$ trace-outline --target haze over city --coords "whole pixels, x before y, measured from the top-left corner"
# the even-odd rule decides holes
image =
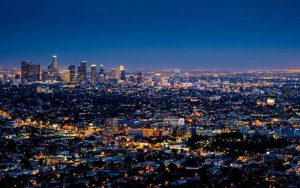
[[[187,1],[177,0],[155,1],[124,1],[120,0],[84,1],[73,0],[69,1],[46,1],[42,3],[36,0],[21,1],[11,0],[1,0],[0,5],[1,16],[0,21],[1,26],[0,35],[0,65],[5,68],[14,67],[19,68],[20,60],[30,60],[40,63],[42,67],[46,67],[50,61],[50,57],[54,54],[58,55],[60,65],[66,67],[71,64],[78,64],[82,60],[97,64],[103,64],[108,67],[117,67],[122,63],[132,70],[159,70],[163,68],[201,69],[220,70],[277,69],[298,69],[300,56],[300,16],[299,12],[300,2],[296,0],[257,0],[247,1],[233,0],[225,1],[221,0]]]

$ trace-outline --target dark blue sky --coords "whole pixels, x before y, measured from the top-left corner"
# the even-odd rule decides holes
[[[5,66],[13,65],[18,67],[21,60],[27,59],[39,62],[45,67],[49,64],[52,54],[58,55],[60,65],[78,64],[81,59],[97,64],[103,64],[107,67],[115,67],[119,64],[123,64],[131,69],[148,69],[173,68],[177,67],[187,69],[195,68],[210,69],[260,69],[283,68],[300,68],[300,0],[294,0],[142,0],[53,0],[49,1],[33,0],[0,0],[0,65]]]

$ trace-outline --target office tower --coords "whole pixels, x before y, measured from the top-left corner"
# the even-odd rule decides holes
[[[168,77],[164,76],[163,78],[162,76],[161,85],[164,86],[169,86],[168,79]]]
[[[40,65],[33,62],[27,61],[22,61],[21,64],[21,75],[22,83],[29,83],[33,82],[41,80],[40,79]]]
[[[63,81],[66,82],[70,82],[70,71],[68,70],[61,70],[60,72],[60,76]]]
[[[105,81],[105,72],[104,67],[101,63],[99,71],[99,81],[101,82]]]
[[[100,66],[99,73],[99,75],[105,75],[104,66],[102,63]]]
[[[69,77],[70,75],[69,81],[73,83],[76,81],[76,74],[75,65],[70,65],[68,69],[70,74]]]
[[[78,78],[80,82],[82,82],[86,81],[86,73],[87,73],[86,69],[87,61],[81,61],[79,66],[78,67]]]
[[[97,68],[95,64],[92,64],[91,67],[91,82],[95,83],[97,80]]]
[[[70,82],[73,82],[73,84],[76,80],[76,69],[75,65],[70,65],[68,68],[68,69],[70,73],[70,79],[69,77]]]
[[[48,71],[42,71],[41,80],[44,82],[48,80],[49,80],[49,76]]]
[[[120,65],[119,69],[120,73],[120,78],[121,80],[125,80],[126,78],[125,69],[123,65]]]
[[[8,82],[9,78],[8,80],[8,76],[6,72],[4,72],[3,76],[3,80],[4,82]]]
[[[155,86],[159,85],[161,82],[162,77],[161,74],[157,73],[154,75],[154,82]]]
[[[141,84],[143,80],[143,76],[142,72],[138,72],[137,75],[137,84]]]
[[[59,78],[59,70],[58,66],[57,57],[56,55],[53,55],[51,64],[48,67],[48,73],[50,76],[52,81],[60,79]]]
[[[21,82],[21,75],[17,73],[14,77],[13,82],[15,84],[20,84]]]
[[[174,75],[172,85],[174,86],[178,86],[176,85],[180,84],[180,79],[181,73],[180,69],[174,69]]]
[[[110,70],[112,71],[109,72],[109,79],[116,79],[116,70],[114,68]]]

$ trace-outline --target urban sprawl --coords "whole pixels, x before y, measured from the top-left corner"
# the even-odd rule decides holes
[[[54,55],[47,70],[42,70],[39,63],[22,60],[20,70],[0,70],[0,187],[160,187],[285,187],[296,188],[300,186],[300,73],[296,71],[253,71],[237,72],[185,71],[178,69],[156,71],[129,71],[122,65],[116,69],[107,69],[102,65],[90,64],[86,61],[81,61],[79,66],[71,65],[65,70],[59,70],[58,57]]]

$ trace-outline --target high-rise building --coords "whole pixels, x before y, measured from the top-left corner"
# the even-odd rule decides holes
[[[71,65],[68,67],[69,73],[70,71],[70,76],[69,81],[73,83],[76,81],[76,72],[75,68],[76,70],[75,65]]]
[[[15,84],[20,84],[21,82],[21,76],[18,72],[14,77],[13,82]]]
[[[33,82],[41,80],[40,79],[40,65],[36,63],[28,61],[22,61],[21,64],[21,75],[22,83],[29,83]]]
[[[113,68],[112,68],[109,73],[109,79],[112,80],[116,79],[117,71]]]
[[[143,80],[143,76],[142,72],[138,72],[137,75],[137,81],[136,79],[137,83],[137,84],[141,84]]]
[[[45,82],[49,80],[49,76],[48,71],[43,70],[41,75],[41,79],[44,83]]]
[[[162,79],[162,75],[160,73],[156,73],[154,76],[154,83],[156,86],[160,84],[161,84]]]
[[[48,67],[48,73],[51,78],[52,81],[60,79],[59,78],[59,71],[57,57],[58,56],[54,55],[52,57],[52,61],[50,65]]]
[[[92,64],[91,67],[91,80],[94,84],[97,80],[97,68],[95,64]]]
[[[80,82],[82,82],[86,81],[86,77],[87,71],[86,69],[87,61],[81,61],[79,66],[78,67],[78,78]]]
[[[101,63],[99,71],[99,81],[101,82],[105,81],[105,72],[104,67]]]
[[[67,70],[61,70],[60,72],[60,76],[64,82],[70,82],[70,72],[67,68]]]
[[[178,86],[180,84],[181,74],[181,73],[180,69],[174,69],[174,75],[172,80],[171,81],[171,85],[174,87]]]
[[[105,75],[104,65],[102,64],[101,63],[99,71],[99,75]]]
[[[168,86],[169,85],[168,82],[168,77],[164,76],[163,78],[162,76],[161,85],[164,86]]]
[[[4,72],[3,76],[3,80],[4,82],[8,82],[9,78],[8,77],[7,72]]]
[[[120,78],[121,80],[125,80],[126,78],[125,69],[123,65],[120,65],[119,69],[120,73]]]
[[[112,82],[118,82],[117,73],[116,69],[112,68],[109,73],[108,76],[109,81]]]

